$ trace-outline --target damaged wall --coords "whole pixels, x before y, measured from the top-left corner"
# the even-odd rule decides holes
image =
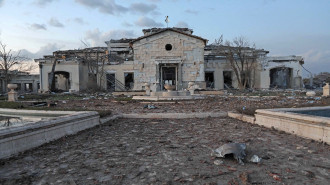
[[[137,73],[136,87],[142,90],[142,86],[147,82],[155,85],[152,90],[160,90],[160,67],[172,64],[174,66],[176,66],[178,72],[177,79],[177,89],[180,90],[188,87],[188,82],[193,81],[199,84],[200,86],[205,87],[204,74],[204,51],[205,43],[203,40],[169,30],[141,39],[133,43],[134,55],[134,64],[142,67],[134,72]],[[165,49],[167,44],[172,49]]]
[[[303,61],[302,57],[298,56],[283,56],[281,57],[267,57],[263,63],[263,69],[261,70],[261,74],[260,83],[262,88],[267,88],[271,87],[278,88],[291,88],[295,89],[302,88],[302,69],[301,62]],[[273,82],[273,84],[270,83]],[[278,78],[275,77],[277,76]]]

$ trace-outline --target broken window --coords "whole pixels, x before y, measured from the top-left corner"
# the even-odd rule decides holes
[[[214,88],[214,72],[205,72],[205,76],[206,88]]]
[[[223,71],[224,86],[224,89],[227,89],[232,88],[232,71]]]
[[[134,73],[124,73],[125,79],[125,88],[129,90],[129,89],[133,89],[134,85]]]
[[[26,92],[30,92],[33,91],[32,83],[25,83],[25,90]]]
[[[70,88],[70,74],[69,72],[61,71],[57,71],[53,74],[55,74],[55,87],[57,91],[68,91]]]
[[[292,72],[292,68],[280,67],[276,68],[274,68],[270,70],[270,88],[278,88],[282,89],[291,88],[291,82]]]

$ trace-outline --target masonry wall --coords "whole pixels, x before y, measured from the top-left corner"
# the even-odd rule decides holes
[[[61,62],[55,66],[55,71],[64,71],[69,73],[70,75],[69,80],[70,78],[70,89],[72,89],[76,91],[84,90],[84,89],[87,85],[87,80],[83,80],[88,77],[88,73],[81,74],[81,72],[86,71],[83,66],[79,66],[79,62],[73,61],[68,61],[64,62]],[[49,90],[48,79],[49,73],[51,72],[52,68],[52,62],[48,61],[45,63],[43,63],[41,72],[40,73],[40,79],[41,87],[40,91],[44,92]],[[81,78],[80,79],[80,75],[85,76]]]
[[[141,67],[141,65],[134,65],[134,62],[132,61],[125,61],[124,64],[116,65],[106,65],[104,68],[104,73],[101,79],[101,82],[98,83],[102,84],[103,89],[106,89],[107,87],[107,83],[106,74],[115,74],[116,79],[121,83],[124,85],[125,85],[125,78],[124,74],[130,72],[130,73],[134,73],[134,88],[131,90],[139,90],[142,88],[137,87],[135,81],[136,81],[138,77],[137,76],[138,72]],[[117,87],[116,86],[116,91],[121,91],[121,89]],[[100,80],[100,78],[97,79]]]
[[[265,59],[266,61],[263,66],[262,70],[260,72],[260,87],[263,88],[269,88],[270,84],[270,70],[272,69],[281,67],[290,68],[292,69],[292,75],[290,78],[291,83],[291,87],[295,89],[300,88],[302,88],[302,81],[301,83],[302,75],[302,68],[298,61],[277,62],[274,62],[268,61],[273,58],[271,57]]]
[[[142,89],[145,83],[150,83],[153,91],[160,90],[160,65],[165,64],[169,64],[176,65],[178,70],[177,89],[180,90],[188,87],[187,86],[188,82],[192,81],[198,83],[201,87],[205,87],[204,62],[204,49],[205,45],[204,41],[199,39],[175,32],[171,31],[167,31],[148,37],[138,41],[134,42],[133,46],[134,54],[134,65],[139,67],[135,70],[136,74],[136,78],[135,85],[136,89]],[[172,44],[172,50],[168,51],[164,48],[166,44]]]

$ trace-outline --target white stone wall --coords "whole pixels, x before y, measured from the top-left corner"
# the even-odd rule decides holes
[[[88,72],[87,66],[83,66],[81,63],[79,67],[79,62],[73,61],[63,61],[57,64],[56,63],[55,71],[64,71],[69,73],[70,75],[70,89],[72,89],[76,91],[84,90],[87,86],[88,78]],[[48,76],[52,69],[52,62],[50,61],[45,61],[45,63],[43,63],[42,68],[40,71],[40,82],[41,88],[39,89],[43,92],[44,92],[49,90],[48,83]]]
[[[159,64],[169,63],[176,64],[178,71],[178,90],[186,88],[189,81],[194,81],[205,87],[204,79],[205,81],[204,68],[204,49],[205,45],[204,41],[199,39],[175,32],[171,31],[167,31],[148,37],[138,41],[134,42],[133,46],[134,52],[134,65],[139,66],[136,70],[136,89],[142,89],[143,83],[159,84]],[[168,51],[164,48],[166,44],[172,44],[172,50]]]
[[[270,84],[270,71],[271,69],[281,67],[292,68],[291,87],[294,88],[301,88],[302,82],[298,83],[297,79],[301,79],[302,75],[302,67],[299,62],[302,58],[298,56],[284,56],[282,57],[266,57],[264,63],[263,61],[262,69],[260,73],[260,88],[269,88]],[[274,60],[283,60],[280,62],[271,62]]]
[[[254,74],[250,77],[254,79],[254,88],[269,88],[270,84],[270,70],[274,68],[281,67],[292,68],[292,75],[291,79],[292,85],[291,83],[292,88],[301,88],[301,82],[299,83],[302,76],[302,68],[299,62],[301,60],[301,57],[289,56],[287,57],[271,57],[259,58],[258,65],[256,69]],[[237,79],[229,63],[224,60],[210,60],[205,62],[205,71],[210,71],[214,72],[214,85],[215,89],[224,89],[224,85],[223,72],[226,71],[232,71],[233,87],[237,89],[238,85]],[[274,60],[283,60],[280,62],[271,62]],[[284,62],[287,60],[291,60],[292,61]]]

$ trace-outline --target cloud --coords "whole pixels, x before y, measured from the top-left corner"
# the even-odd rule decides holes
[[[161,2],[161,0],[147,0],[150,2],[157,3]]]
[[[39,30],[47,30],[46,25],[42,24],[39,24],[35,23],[30,26],[32,28],[30,29]]]
[[[34,3],[35,4],[37,4],[39,6],[45,6],[45,5],[50,3],[54,1],[58,1],[56,0],[35,0]]]
[[[81,18],[74,18],[73,21],[79,24],[84,25],[89,23],[85,21]]]
[[[122,23],[123,26],[128,27],[132,27],[133,25],[125,21],[125,22]]]
[[[64,25],[55,18],[51,18],[48,23],[49,23],[49,25],[56,27],[64,27]]]
[[[143,17],[145,16],[141,17],[134,23],[138,26],[143,27],[162,27],[165,26],[161,23],[158,23],[154,21],[154,20],[147,17]]]
[[[182,21],[179,21],[175,26],[175,27],[184,28],[188,28],[189,26],[186,22]]]
[[[144,3],[134,3],[130,5],[130,11],[139,13],[144,14],[148,14],[149,12],[156,11],[154,10],[158,7],[156,5],[152,4],[149,5]]]
[[[187,13],[196,15],[200,12],[194,10],[193,10],[188,9],[184,11]]]
[[[5,0],[0,0],[0,7],[3,5]]]
[[[59,45],[55,43],[49,43],[41,47],[40,48],[37,52],[31,52],[25,49],[21,50],[21,56],[27,57],[31,59],[41,58],[45,55],[52,55],[54,51],[60,50],[62,48],[66,46],[62,45]]]
[[[84,6],[97,9],[101,12],[107,14],[115,15],[119,15],[128,11],[128,8],[127,8],[115,3],[115,0],[92,0],[94,1],[88,0],[74,0],[78,3]]]
[[[311,49],[306,52],[299,55],[303,56],[305,63],[304,65],[306,69],[310,71],[314,74],[317,74],[321,72],[329,72],[330,66],[330,50],[321,50]]]
[[[111,39],[131,38],[137,37],[136,36],[133,30],[121,30],[119,29],[111,30],[107,32],[102,32],[98,29],[93,29],[95,30],[90,30],[85,33],[85,35],[84,39],[89,42],[91,47],[102,46],[106,45],[105,44],[105,41],[109,41]]]

